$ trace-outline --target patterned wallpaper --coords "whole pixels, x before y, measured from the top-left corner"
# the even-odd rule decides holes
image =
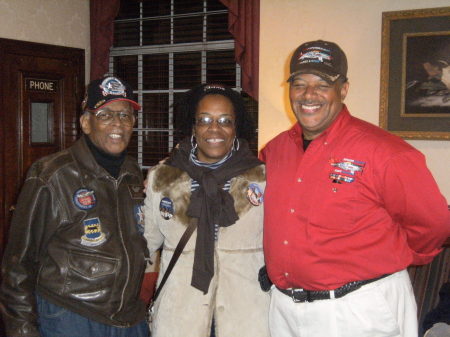
[[[0,38],[5,38],[79,48],[85,49],[86,61],[86,69],[89,69],[89,27],[89,0],[0,0]]]

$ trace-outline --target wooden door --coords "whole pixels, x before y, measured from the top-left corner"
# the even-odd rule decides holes
[[[37,159],[60,150],[69,146],[75,141],[79,133],[79,124],[80,106],[84,92],[84,50],[71,48],[4,39],[0,39],[0,100],[2,109],[0,113],[0,120],[2,131],[0,137],[1,146],[0,185],[0,202],[1,206],[0,217],[0,255],[2,255],[7,239],[9,224],[17,197],[29,167]]]

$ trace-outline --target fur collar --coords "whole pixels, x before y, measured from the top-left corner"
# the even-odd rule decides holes
[[[174,220],[188,226],[189,218],[186,213],[190,200],[190,196],[191,180],[188,174],[177,168],[168,165],[160,164],[154,168],[155,172],[152,186],[152,190],[157,193],[161,193],[162,196],[170,198],[174,204],[175,213]],[[248,186],[252,182],[261,183],[265,181],[265,173],[264,166],[260,165],[248,170],[243,174],[231,179],[230,193],[234,200],[234,207],[239,217],[249,211],[252,206],[246,196]]]

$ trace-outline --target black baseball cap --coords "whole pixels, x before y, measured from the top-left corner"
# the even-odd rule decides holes
[[[298,74],[310,73],[319,76],[329,82],[333,83],[339,78],[347,79],[347,59],[345,54],[339,46],[335,43],[321,40],[317,40],[304,43],[296,49],[291,59],[290,66],[290,75],[288,79],[288,82],[292,80]]]
[[[133,93],[131,86],[119,78],[113,76],[110,76],[91,81],[87,88],[85,97],[82,104],[82,110],[96,111],[108,104],[117,101],[126,101],[130,103],[135,110],[140,110],[141,106],[134,100]]]

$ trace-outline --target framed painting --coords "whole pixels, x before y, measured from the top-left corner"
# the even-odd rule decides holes
[[[382,13],[381,80],[380,105],[380,126],[385,129],[406,139],[440,139],[450,140],[450,7],[388,12]]]

